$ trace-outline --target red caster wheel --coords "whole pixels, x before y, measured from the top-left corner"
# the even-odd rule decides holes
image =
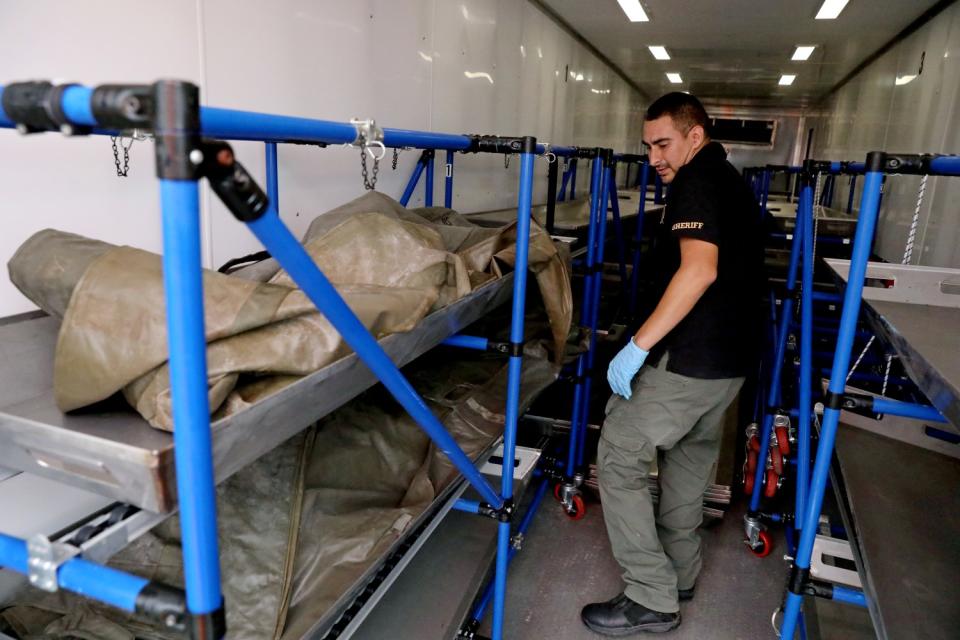
[[[755,473],[751,472],[744,475],[744,491],[747,496],[752,496],[754,487],[754,474]]]
[[[571,500],[571,509],[566,511],[568,517],[573,520],[579,520],[585,517],[586,513],[586,507],[581,495],[574,495]]]
[[[788,456],[790,452],[790,445],[788,429],[787,427],[777,427],[775,431],[777,442],[777,446],[782,456]]]
[[[561,483],[557,483],[554,487],[553,495],[558,502],[563,500],[562,499],[560,491],[561,493]]]
[[[768,556],[772,552],[773,548],[772,540],[768,532],[764,530],[759,532],[759,545],[755,548],[751,547],[750,550],[756,557],[761,558]]]
[[[779,448],[770,448],[770,456],[772,468],[778,477],[783,474],[783,456]]]
[[[766,479],[764,489],[764,496],[771,499],[776,493],[778,486],[779,477],[773,469],[768,469],[766,473]]]
[[[747,475],[753,475],[757,467],[758,461],[758,452],[751,449],[748,453],[745,467]]]

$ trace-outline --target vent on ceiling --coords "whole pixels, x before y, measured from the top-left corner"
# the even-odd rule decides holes
[[[711,118],[711,138],[717,141],[737,145],[759,146],[772,148],[774,142],[776,130],[776,120],[727,118]]]

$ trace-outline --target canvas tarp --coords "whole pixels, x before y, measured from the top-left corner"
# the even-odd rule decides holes
[[[67,411],[94,404],[120,391],[153,427],[172,430],[161,259],[158,255],[125,246],[118,247],[53,230],[43,230],[27,240],[8,264],[12,282],[42,309],[63,319],[56,349],[53,387],[58,408]],[[475,287],[501,275],[515,262],[515,224],[496,230],[474,228],[450,210],[426,209],[423,215],[406,209],[383,194],[373,192],[313,220],[303,245],[363,323],[377,338],[413,328],[427,313],[469,294]],[[230,275],[203,271],[210,408],[216,418],[224,417],[349,353],[339,334],[283,271],[265,264]],[[568,270],[545,231],[534,225],[530,238],[530,270],[535,274],[551,326],[553,354],[561,355],[573,315]]]

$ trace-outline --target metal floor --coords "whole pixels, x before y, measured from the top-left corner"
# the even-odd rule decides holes
[[[512,640],[595,640],[600,637],[587,629],[579,619],[580,608],[587,603],[611,598],[622,590],[621,571],[611,555],[600,503],[591,502],[585,519],[576,522],[568,519],[549,497],[543,504],[524,543],[524,548],[511,565],[504,635]],[[763,559],[755,558],[742,544],[742,516],[745,511],[745,501],[739,500],[718,524],[700,530],[705,546],[704,568],[699,578],[694,601],[681,604],[682,625],[674,631],[652,637],[707,640],[748,640],[774,638],[770,617],[780,603],[788,569],[787,563],[782,560],[784,544],[779,532],[774,532],[776,547],[771,555]],[[480,633],[489,634],[489,615]]]

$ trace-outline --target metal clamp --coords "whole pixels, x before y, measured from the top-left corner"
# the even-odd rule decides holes
[[[59,588],[57,573],[60,566],[79,554],[79,549],[70,545],[52,542],[45,536],[41,534],[36,534],[27,540],[28,563],[28,576],[30,584],[42,590],[50,592],[57,592]]]
[[[353,118],[349,121],[354,127],[356,131],[356,136],[351,146],[361,146],[365,149],[372,159],[377,161],[382,160],[386,153],[386,148],[383,142],[384,136],[383,129],[378,126],[374,119],[360,119]],[[375,146],[379,151],[379,155],[375,154],[370,148]]]
[[[544,149],[543,158],[546,159],[549,164],[554,164],[557,160],[557,155],[550,151],[551,145],[549,142],[543,142]]]

